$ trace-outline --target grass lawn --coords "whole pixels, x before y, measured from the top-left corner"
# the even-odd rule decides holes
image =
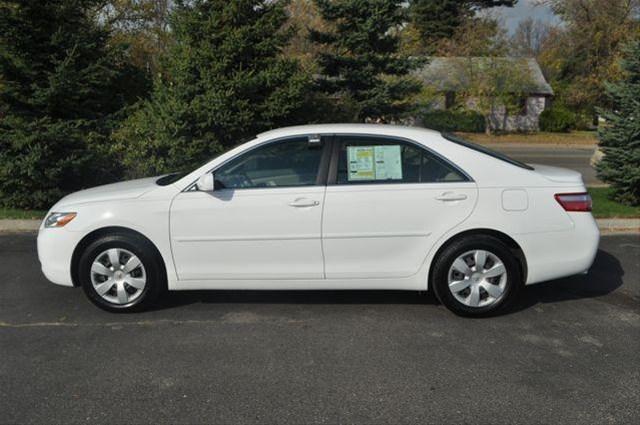
[[[589,188],[588,190],[592,197],[593,201],[593,215],[597,218],[640,218],[640,207],[629,207],[608,199],[608,194],[611,188],[603,187]],[[43,219],[47,211],[10,209],[0,208],[0,219]]]
[[[593,201],[593,215],[597,218],[636,218],[640,217],[640,206],[634,207],[626,206],[614,201],[608,199],[608,195],[612,189],[605,187],[599,187],[597,188],[590,188],[588,189]]]
[[[593,146],[597,144],[596,132],[592,131],[575,131],[568,133],[552,133],[548,132],[528,133],[514,133],[494,135],[487,135],[483,133],[455,133],[468,140],[481,144],[519,143],[533,144],[562,145],[578,145]]]
[[[25,210],[5,208],[0,208],[0,219],[43,219],[47,211],[29,210]]]

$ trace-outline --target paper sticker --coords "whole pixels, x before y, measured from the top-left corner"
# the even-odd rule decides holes
[[[376,180],[393,180],[402,179],[401,153],[401,149],[400,145],[383,146],[375,146],[375,176]]]
[[[366,180],[373,180],[375,176],[374,152],[374,148],[370,146],[352,146],[348,148],[349,175],[348,176],[349,181]]]
[[[353,181],[376,180],[395,180],[402,179],[401,149],[400,145],[384,145],[380,146],[351,146],[347,147],[347,158],[349,165],[348,180]]]

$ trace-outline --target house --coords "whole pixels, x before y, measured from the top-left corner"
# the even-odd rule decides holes
[[[544,109],[550,106],[553,90],[546,80],[536,60],[532,58],[498,57],[431,57],[423,68],[416,72],[416,77],[432,90],[433,96],[427,107],[431,109],[447,109],[461,106],[467,109],[477,110],[484,114],[491,130],[508,131],[539,131],[539,116]]]

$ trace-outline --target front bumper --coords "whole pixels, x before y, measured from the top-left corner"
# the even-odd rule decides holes
[[[37,239],[37,249],[42,271],[46,278],[53,283],[64,286],[73,286],[71,274],[71,261],[74,250],[83,235],[79,232],[72,232],[62,228],[45,228],[41,225]]]

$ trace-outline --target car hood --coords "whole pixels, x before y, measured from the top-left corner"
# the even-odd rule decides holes
[[[158,177],[144,178],[105,185],[83,190],[69,194],[60,200],[57,205],[75,204],[101,201],[105,201],[136,198],[153,189],[159,186],[155,183]]]
[[[583,184],[582,174],[573,170],[563,168],[537,164],[529,164],[534,167],[534,172],[540,175],[553,182],[561,183],[578,184]]]

